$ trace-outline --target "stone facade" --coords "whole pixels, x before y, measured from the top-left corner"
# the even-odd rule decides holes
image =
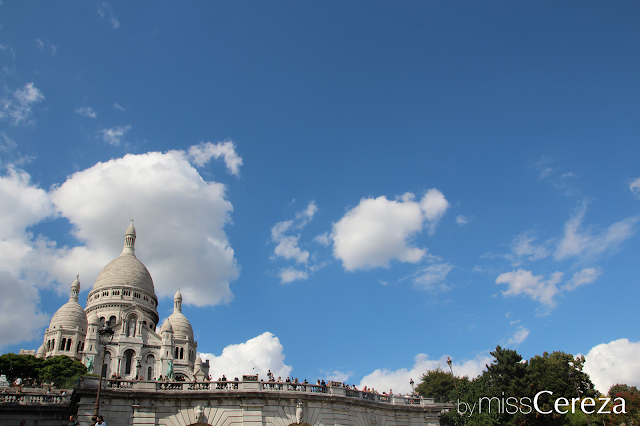
[[[322,426],[438,426],[441,410],[450,408],[450,404],[437,404],[430,398],[390,397],[336,387],[251,381],[231,382],[129,382],[104,380],[100,396],[100,412],[108,425],[121,424],[145,426],[186,426],[199,424],[217,426],[249,425],[254,426],[286,426],[294,424]],[[76,391],[75,396],[78,406],[78,420],[83,424],[88,424],[93,413],[98,382],[96,378],[85,378],[84,382]]]

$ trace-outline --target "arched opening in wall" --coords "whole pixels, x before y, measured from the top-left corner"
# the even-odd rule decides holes
[[[100,325],[102,329],[105,325],[105,317],[101,317],[100,320]]]
[[[111,315],[109,319],[107,324],[109,327],[113,327],[115,326],[117,321],[116,316]]]
[[[72,339],[68,339],[67,342],[66,347],[66,351],[70,351],[71,349]]]
[[[179,349],[177,346],[175,349],[175,354],[174,358],[177,359],[179,358]]]
[[[184,349],[182,348],[180,348],[180,354],[179,358],[182,359],[184,359]]]
[[[78,342],[76,350],[77,353],[80,353],[82,350],[82,343],[80,342]]]
[[[63,338],[60,343],[59,351],[60,349],[60,351],[64,351],[66,343],[66,338]]]
[[[147,380],[154,380],[154,371],[155,359],[154,355],[150,354],[146,357],[145,363],[147,366]]]
[[[132,370],[133,358],[135,356],[135,352],[131,349],[129,349],[124,353],[125,357],[125,375],[130,375]]]

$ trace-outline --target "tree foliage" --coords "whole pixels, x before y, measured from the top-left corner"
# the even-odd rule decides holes
[[[450,393],[455,389],[454,378],[450,373],[442,370],[443,369],[439,367],[434,370],[429,370],[420,377],[421,383],[416,388],[416,392],[427,398],[433,398],[438,401],[443,400],[448,400]]]
[[[12,381],[16,378],[33,379],[38,383],[46,382],[53,383],[55,387],[72,386],[75,378],[87,373],[86,367],[80,362],[63,355],[50,358],[45,360],[31,355],[27,355],[5,354],[0,357],[0,374],[5,374],[8,380]]]
[[[442,425],[502,425],[525,426],[530,425],[553,426],[579,424],[586,420],[583,413],[579,412],[571,416],[557,413],[554,409],[554,403],[557,398],[581,398],[597,396],[594,386],[587,374],[582,371],[584,357],[576,358],[563,352],[544,353],[525,362],[516,351],[497,346],[491,354],[495,359],[480,376],[472,380],[456,378],[457,390],[446,387],[448,383],[440,370],[431,370],[422,376],[418,389],[422,395],[427,396],[438,390],[442,392],[449,390],[448,396],[454,407],[442,417]],[[553,411],[549,414],[541,414],[533,409],[533,400],[540,391],[552,392],[552,396],[544,392],[539,399],[539,406],[542,411]],[[504,403],[508,397],[512,405],[508,406]]]

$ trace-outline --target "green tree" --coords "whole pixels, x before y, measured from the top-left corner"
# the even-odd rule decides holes
[[[416,388],[416,392],[427,398],[433,398],[439,401],[450,401],[449,396],[451,392],[455,388],[454,377],[448,372],[444,371],[439,366],[434,370],[429,370],[420,377],[421,383]]]
[[[53,382],[55,387],[73,387],[75,383],[76,378],[87,373],[87,369],[81,362],[63,355],[54,357],[45,360],[42,368],[40,371],[40,379],[45,382]]]
[[[4,374],[10,382],[19,377],[25,379],[39,379],[40,369],[42,368],[44,360],[31,355],[18,355],[11,353],[0,356],[0,374]]]

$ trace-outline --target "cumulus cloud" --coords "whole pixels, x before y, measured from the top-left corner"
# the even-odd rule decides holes
[[[6,96],[0,99],[0,119],[9,119],[12,125],[16,126],[20,124],[30,124],[34,121],[30,118],[32,113],[32,106],[37,103],[45,99],[44,95],[35,86],[33,82],[27,83],[22,89],[16,89],[10,96]]]
[[[131,129],[131,124],[126,126],[118,126],[106,129],[100,129],[99,132],[101,135],[103,140],[111,145],[118,146],[127,131]]]
[[[342,260],[345,270],[369,269],[375,267],[388,267],[390,261],[396,259],[403,262],[417,263],[426,255],[426,249],[413,246],[411,239],[426,226],[432,234],[436,224],[450,206],[443,194],[436,189],[430,189],[419,202],[412,193],[406,193],[397,200],[389,200],[384,196],[373,198],[362,199],[359,205],[348,211],[338,222],[333,224],[333,230],[331,236],[334,245],[333,250],[334,258]]]
[[[557,284],[561,281],[563,274],[560,272],[554,272],[546,281],[543,276],[535,276],[529,271],[522,269],[501,274],[496,280],[496,284],[506,284],[510,287],[506,291],[502,291],[503,296],[511,296],[526,295],[530,297],[534,300],[539,301],[548,307],[554,307],[556,304],[554,297],[558,292]]]
[[[98,10],[99,15],[102,19],[106,19],[109,24],[113,29],[117,28],[121,25],[118,20],[115,16],[111,7],[107,2],[102,2]]]
[[[584,370],[590,377],[596,388],[602,393],[606,393],[613,384],[623,383],[633,386],[640,386],[640,342],[630,342],[628,339],[625,338],[594,346],[585,357],[586,361],[584,366]]]
[[[434,264],[420,270],[417,276],[413,281],[416,287],[433,292],[438,291],[445,291],[449,288],[442,283],[446,278],[449,272],[453,269],[453,265],[446,263]]]
[[[635,197],[640,199],[640,178],[636,178],[630,182],[630,189],[632,193]]]
[[[219,159],[217,158],[222,157],[229,172],[235,176],[239,176],[239,169],[243,162],[241,157],[236,153],[235,144],[231,141],[226,141],[213,144],[210,142],[203,143],[190,147],[188,153],[190,161],[199,167],[203,167],[212,158]]]
[[[248,374],[258,374],[266,380],[269,369],[275,377],[288,377],[293,369],[284,363],[285,356],[283,352],[283,347],[278,338],[270,332],[266,332],[243,343],[226,346],[219,356],[209,353],[201,353],[200,357],[204,360],[209,360],[210,366],[210,374],[215,380],[225,374],[228,380]]]
[[[75,112],[85,117],[96,118],[97,116],[96,112],[90,107],[82,107],[75,109]]]
[[[562,260],[567,258],[579,256],[584,259],[592,259],[597,257],[608,251],[617,249],[619,245],[635,233],[635,226],[639,217],[631,217],[615,223],[604,229],[600,229],[592,226],[584,228],[582,225],[586,211],[587,203],[583,203],[576,213],[565,225],[564,234],[557,246],[554,256],[555,260]]]
[[[39,329],[48,325],[50,320],[49,316],[39,311],[38,307],[40,300],[38,290],[33,286],[23,281],[18,280],[9,272],[0,270],[0,292],[3,296],[0,299],[0,348],[17,343],[42,337],[38,332]]]
[[[171,151],[166,153],[152,152],[115,159],[73,174],[61,185],[46,191],[31,184],[27,173],[12,167],[0,179],[0,271],[7,271],[15,278],[37,287],[55,286],[62,293],[66,293],[76,273],[80,273],[83,283],[92,283],[105,265],[120,254],[128,219],[134,216],[137,230],[136,254],[151,272],[158,296],[172,296],[179,282],[185,303],[202,306],[228,302],[233,296],[229,285],[240,273],[224,229],[231,220],[232,205],[225,197],[225,187],[221,183],[204,181],[188,161],[183,151]],[[44,220],[62,218],[71,222],[73,235],[81,244],[75,247],[62,247],[43,236],[33,237],[26,229]]]
[[[303,270],[299,270],[292,268],[282,268],[279,273],[281,279],[281,283],[287,283],[292,282],[296,280],[306,280],[308,277],[308,273]]]
[[[507,341],[506,346],[516,346],[523,342],[528,336],[530,333],[530,331],[524,327],[520,327],[519,329],[515,331],[512,337]]]
[[[447,355],[443,355],[440,359],[430,360],[426,354],[418,354],[415,358],[415,363],[410,369],[402,368],[397,370],[381,369],[377,369],[364,377],[359,384],[359,389],[365,386],[371,387],[381,392],[392,389],[394,393],[398,392],[403,393],[408,393],[412,390],[409,383],[412,378],[417,383],[420,376],[428,370],[433,370],[437,368],[447,368]],[[485,355],[478,355],[476,358],[459,362],[453,362],[452,367],[454,374],[460,376],[466,376],[473,378],[481,374],[486,365],[494,361],[493,357]]]

